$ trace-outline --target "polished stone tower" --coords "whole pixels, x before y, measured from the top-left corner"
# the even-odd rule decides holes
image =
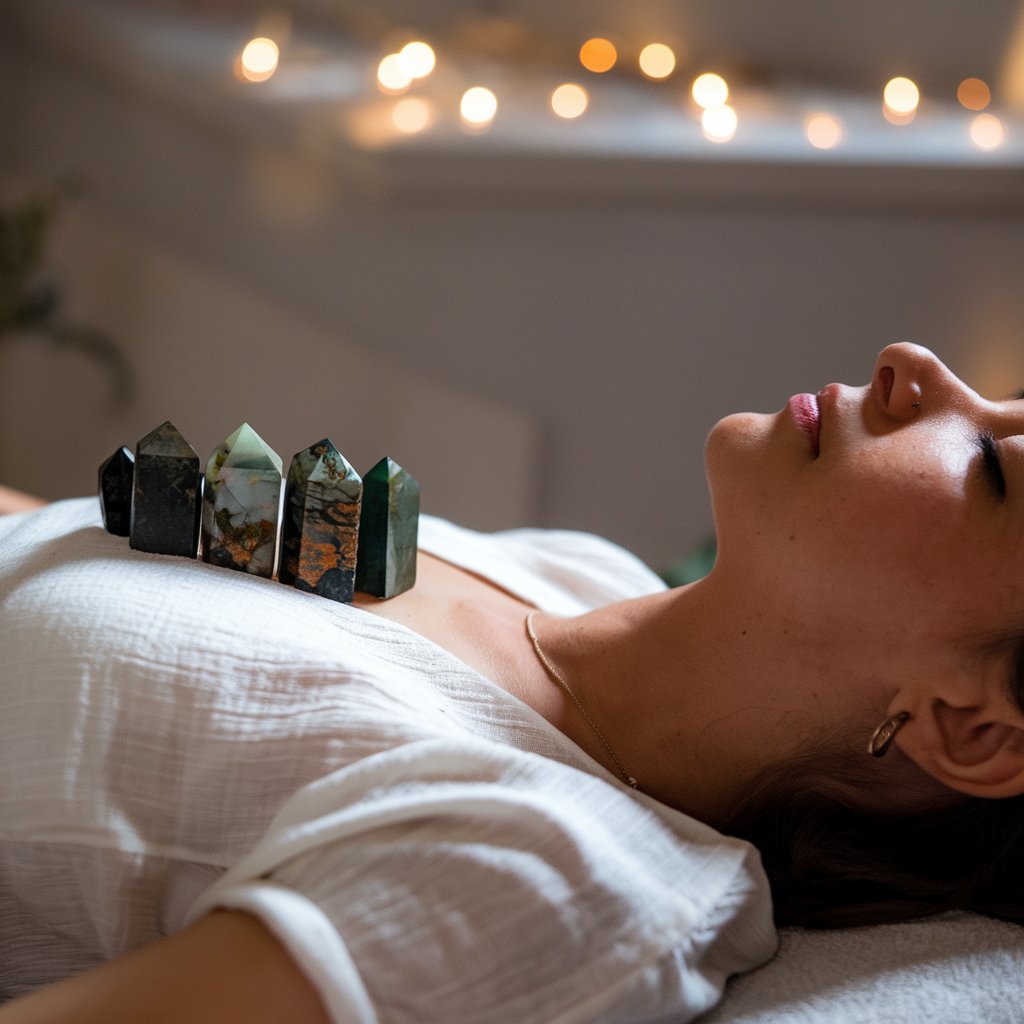
[[[327,438],[294,455],[289,468],[286,487],[280,566],[277,574],[280,581],[340,602],[351,602],[354,593],[358,544],[358,534],[363,486],[361,477]]]
[[[136,450],[133,497],[131,509],[129,540],[131,547],[143,551],[195,558],[197,554],[202,478],[198,454],[173,425],[167,421],[140,440]]]
[[[282,483],[282,460],[247,423],[243,424],[215,449],[207,463],[202,516],[202,557],[207,562],[269,578],[273,575],[278,545]]]
[[[409,589],[415,584],[420,494],[419,483],[393,460],[385,457],[369,470],[363,478],[363,505],[360,523],[356,583],[356,590],[381,598],[390,598]]]

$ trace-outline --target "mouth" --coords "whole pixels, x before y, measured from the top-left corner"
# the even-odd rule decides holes
[[[788,400],[788,408],[796,424],[806,436],[814,458],[817,458],[820,452],[820,441],[821,419],[817,396],[807,393],[796,394]]]

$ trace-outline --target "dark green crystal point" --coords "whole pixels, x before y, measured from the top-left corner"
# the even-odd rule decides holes
[[[277,551],[282,481],[282,460],[248,424],[243,424],[214,450],[207,464],[203,502],[202,529],[204,561],[268,578],[272,576]]]
[[[381,598],[389,598],[410,589],[415,584],[420,494],[419,483],[393,460],[385,456],[364,475],[363,505],[359,533],[356,590]]]
[[[134,456],[127,447],[123,446],[116,451],[98,468],[98,490],[104,527],[108,532],[120,536],[129,536],[134,472]]]
[[[350,602],[354,596],[359,523],[363,489],[362,480],[329,439],[324,439],[293,456],[287,477],[280,563],[278,577],[280,582],[344,603]]]
[[[195,558],[197,553],[202,479],[198,455],[169,420],[140,440],[136,450],[134,484],[129,537],[131,547],[143,551]]]

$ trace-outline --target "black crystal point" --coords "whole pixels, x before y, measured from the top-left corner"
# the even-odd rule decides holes
[[[134,456],[127,447],[121,446],[98,469],[98,485],[102,516],[105,529],[110,533],[120,536],[129,536],[134,470]]]
[[[169,421],[139,440],[136,451],[134,486],[129,537],[131,547],[143,551],[196,558],[201,506],[201,474],[198,454]]]

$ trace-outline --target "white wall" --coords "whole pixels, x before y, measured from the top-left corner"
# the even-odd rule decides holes
[[[350,191],[310,146],[224,134],[82,71],[8,55],[7,175],[34,182],[78,172],[87,196],[63,224],[59,254],[84,312],[117,334],[135,361],[140,387],[134,408],[117,417],[103,411],[98,381],[34,352],[31,366],[0,362],[1,460],[9,482],[63,494],[122,440],[130,441],[168,416],[207,450],[246,417],[286,456],[320,430],[349,432],[363,461],[388,453],[406,465],[413,450],[431,507],[484,527],[528,522],[591,529],[610,535],[661,567],[710,529],[701,468],[702,435],[719,416],[738,408],[776,409],[797,390],[815,390],[830,380],[865,381],[876,350],[893,339],[928,343],[978,387],[1000,393],[1024,383],[1024,223],[1019,215],[970,213],[963,204],[908,213],[896,208],[727,198],[626,196],[613,205],[586,190],[558,200],[408,196],[384,201]],[[354,423],[340,415],[353,374],[361,387],[383,373],[398,383],[380,414],[359,406]],[[66,436],[64,416],[76,424],[60,476],[41,478],[27,441]]]

